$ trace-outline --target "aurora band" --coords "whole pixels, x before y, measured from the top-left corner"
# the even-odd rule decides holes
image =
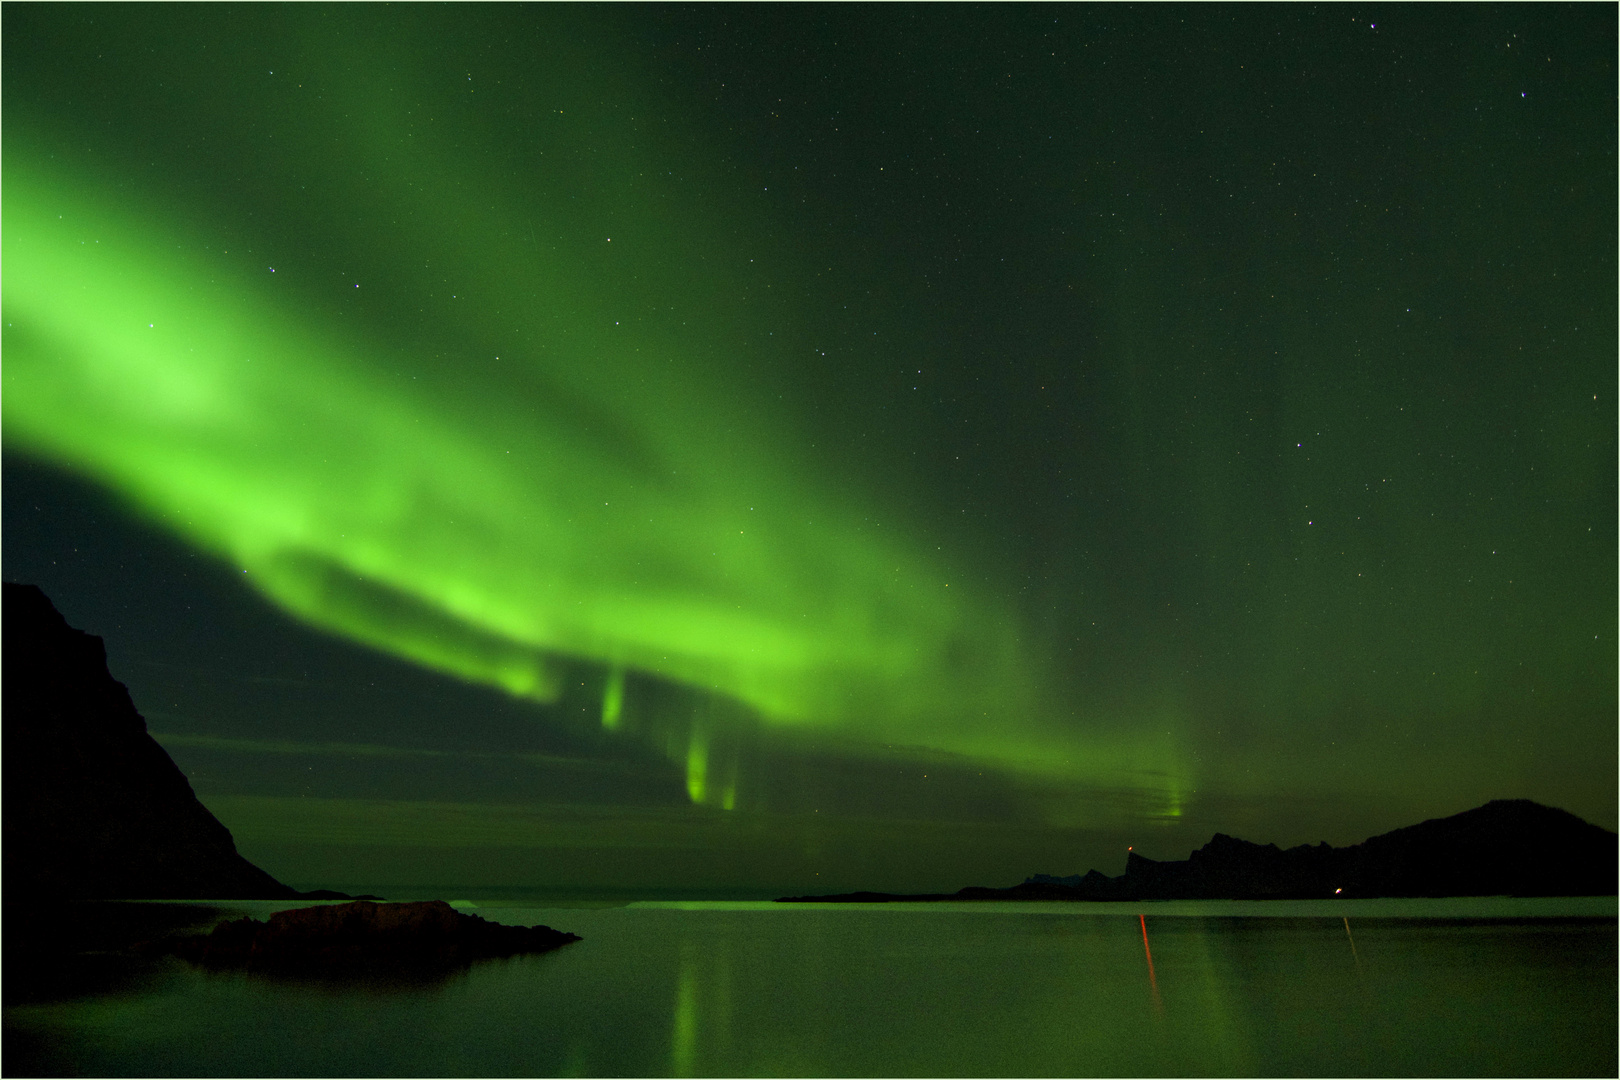
[[[1011,611],[892,528],[879,529],[771,443],[781,419],[705,375],[679,336],[613,334],[610,298],[576,292],[543,320],[509,317],[499,354],[448,361],[426,344],[414,348],[368,327],[305,311],[273,270],[229,257],[176,217],[49,161],[18,138],[8,140],[4,200],[4,428],[6,444],[100,480],[146,516],[241,570],[252,587],[306,622],[448,674],[542,702],[555,700],[564,663],[591,662],[606,670],[602,722],[612,729],[635,704],[624,673],[652,675],[735,701],[762,726],[823,730],[841,737],[960,753],[1018,771],[1180,790],[1171,746],[1083,737],[1043,697]],[[558,274],[490,235],[483,252],[486,292],[507,287],[506,310],[523,310],[522,292],[557,288]],[[718,786],[708,758],[714,733],[688,721],[659,737],[686,769],[693,800],[732,806],[736,779]]]

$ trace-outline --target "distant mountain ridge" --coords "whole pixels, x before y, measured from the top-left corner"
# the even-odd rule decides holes
[[[237,853],[231,833],[198,801],[186,777],[150,735],[125,686],[110,676],[102,639],[72,628],[37,586],[6,582],[3,586],[3,702],[3,864],[6,901],[49,899],[282,899],[342,897],[343,893],[301,893],[279,882]]]
[[[1513,896],[1583,896],[1616,894],[1620,856],[1620,836],[1566,812],[1527,800],[1495,800],[1472,810],[1398,829],[1345,848],[1303,845],[1284,850],[1273,844],[1260,845],[1219,833],[1184,861],[1156,861],[1129,851],[1124,874],[1111,878],[1096,871],[1064,877],[1038,874],[1011,888],[967,887],[953,894],[902,895],[867,892],[827,896],[782,898],[784,902],[880,902],[888,900],[1062,900],[1109,901],[1220,899],[1244,900],[1391,897]]]

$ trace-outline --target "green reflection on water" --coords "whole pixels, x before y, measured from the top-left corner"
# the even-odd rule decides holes
[[[542,922],[582,934],[584,941],[554,954],[477,965],[462,977],[429,987],[350,989],[294,987],[239,976],[211,977],[171,964],[142,991],[6,1011],[7,1049],[51,1039],[64,1071],[96,1074],[959,1075],[1614,1074],[1616,1037],[1615,921],[1611,919],[1464,920],[1358,917],[1350,944],[1345,915],[1322,905],[1312,917],[1234,918],[1190,910],[1185,916],[1074,905],[643,905],[615,908],[538,909],[479,902],[480,915],[509,923]],[[1163,1009],[1154,1008],[1145,964],[1145,925]]]
[[[692,1076],[695,1056],[698,1022],[697,1007],[697,973],[690,948],[682,948],[674,1011],[671,1052],[671,1073],[676,1076]]]

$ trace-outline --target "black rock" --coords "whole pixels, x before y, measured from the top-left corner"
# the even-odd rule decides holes
[[[1474,810],[1381,834],[1342,852],[1337,868],[1345,894],[1403,896],[1495,895],[1534,896],[1613,895],[1617,890],[1617,835],[1564,811],[1527,800],[1496,800]]]
[[[1105,891],[1111,887],[1114,881],[1093,868],[1084,875],[1076,888],[1082,890],[1095,893]]]
[[[1525,800],[1498,800],[1472,810],[1393,831],[1345,848],[1303,845],[1285,850],[1219,834],[1184,861],[1157,861],[1129,852],[1124,876],[1110,879],[1091,871],[1076,891],[1082,899],[1264,899],[1346,897],[1543,896],[1615,895],[1620,851],[1616,835],[1564,811]]]
[[[38,587],[7,582],[0,597],[3,622],[3,864],[7,898],[163,899],[184,898],[296,898],[301,895],[241,857],[228,830],[199,802],[184,775],[150,735],[125,686],[111,678],[102,639],[71,628]]]
[[[1120,901],[1198,899],[1305,899],[1342,897],[1555,896],[1614,896],[1620,864],[1620,837],[1567,812],[1524,800],[1499,800],[1450,817],[1430,820],[1336,850],[1325,843],[1281,849],[1272,844],[1260,845],[1219,833],[1184,861],[1159,861],[1128,852],[1125,873],[1112,879],[1092,869],[1084,877],[1037,875],[1012,888],[968,887],[948,896],[887,896],[869,893],[784,899],[825,902],[872,898],[919,900],[1057,900]]]
[[[1082,881],[1082,876],[1077,874],[1060,877],[1038,873],[1025,880],[1024,885],[1047,885],[1062,886],[1072,888],[1078,887]]]
[[[444,901],[385,904],[361,901],[346,904],[311,907],[278,912],[262,923],[249,917],[217,925],[209,935],[175,939],[168,943],[167,950],[209,968],[241,968],[269,974],[339,975],[446,971],[481,959],[545,952],[579,940],[579,936],[543,926],[511,927],[457,912]]]

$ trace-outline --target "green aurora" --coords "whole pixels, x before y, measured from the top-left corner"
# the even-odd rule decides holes
[[[310,9],[6,12],[4,432],[6,452],[87,478],[311,628],[516,699],[531,716],[668,762],[690,802],[784,837],[856,785],[857,761],[948,781],[962,806],[994,802],[1020,856],[1081,830],[1229,831],[1338,842],[1493,797],[1532,796],[1612,825],[1614,723],[1613,254],[1589,238],[1613,233],[1612,156],[1593,160],[1575,63],[1521,70],[1482,21],[1456,61],[1403,92],[1361,70],[1413,70],[1439,30],[1397,56],[1346,26],[1343,57],[1287,101],[1225,69],[1239,50],[1280,80],[1292,69],[1233,29],[1193,66],[1212,93],[1188,104],[1163,66],[1214,30],[1159,27],[1149,13],[1112,39],[1084,19],[1055,31],[1035,9],[957,26],[793,12],[794,31],[756,55],[703,16],[466,9]],[[296,836],[428,835],[405,802],[330,802],[354,826],[280,824],[260,788],[198,784],[227,823],[296,847]],[[875,867],[915,820],[949,833],[978,812],[902,800],[828,825]],[[172,751],[263,762],[287,751],[276,732],[181,711],[162,723]],[[1517,109],[1520,81],[1548,102],[1534,118],[1462,119],[1477,98]],[[1419,96],[1438,149],[1406,129],[1365,127]],[[802,881],[807,865],[753,850],[753,880]],[[379,738],[336,730],[292,740],[317,757]],[[508,847],[540,818],[507,808],[482,828]],[[675,808],[641,850],[698,845]],[[52,565],[8,540],[8,572]],[[1561,58],[1577,47],[1537,24]],[[817,62],[785,59],[802,37]]]
[[[872,530],[786,467],[777,467],[757,409],[739,410],[718,384],[705,393],[667,374],[682,344],[641,336],[642,346],[613,341],[604,297],[528,351],[457,369],[454,387],[432,378],[434,357],[383,353],[340,329],[314,326],[277,307],[274,291],[192,252],[165,230],[64,180],[32,174],[26,155],[16,153],[8,170],[8,431],[18,444],[101,478],[203,547],[229,560],[279,605],[317,625],[448,673],[549,703],[559,696],[557,655],[597,661],[614,669],[604,695],[603,725],[620,723],[626,668],[717,691],[750,706],[766,724],[846,727],[868,738],[1027,756],[1033,764],[1060,751],[1024,726],[975,740],[975,717],[1028,714],[1031,691],[1011,619],[952,576],[938,561]],[[498,276],[539,294],[536,270],[515,254]],[[701,776],[703,733],[692,732],[691,775]],[[519,343],[539,336],[523,320],[501,335]]]
[[[960,753],[1018,769],[1093,781],[1124,776],[1175,806],[1188,774],[1161,734],[1111,742],[1043,718],[1037,670],[1021,654],[1013,613],[900,529],[869,526],[877,515],[785,452],[778,432],[794,421],[746,389],[746,367],[777,349],[751,342],[746,363],[705,354],[751,333],[724,304],[698,310],[698,332],[674,315],[735,284],[713,281],[681,222],[693,211],[653,183],[597,200],[604,232],[541,249],[533,239],[568,227],[462,168],[425,135],[404,164],[383,131],[414,138],[410,121],[358,86],[319,114],[341,112],[377,155],[344,166],[380,178],[376,197],[412,226],[390,240],[452,285],[433,311],[487,346],[461,345],[453,357],[406,334],[363,330],[303,310],[297,262],[258,266],[208,241],[207,234],[55,164],[21,132],[7,133],[7,430],[11,444],[103,480],[157,520],[235,566],[275,603],[312,624],[446,673],[550,704],[558,699],[564,657],[604,665],[603,726],[621,724],[626,671],[655,675],[735,699],[764,725],[820,727],[862,739]],[[711,734],[698,722],[674,732],[652,721],[685,768],[692,800],[733,803],[735,783],[708,780]],[[555,182],[570,191],[589,191],[582,164],[567,160]],[[659,165],[625,149],[613,169],[644,177]],[[580,154],[564,136],[539,140],[539,154]],[[354,289],[411,287],[357,272]]]

